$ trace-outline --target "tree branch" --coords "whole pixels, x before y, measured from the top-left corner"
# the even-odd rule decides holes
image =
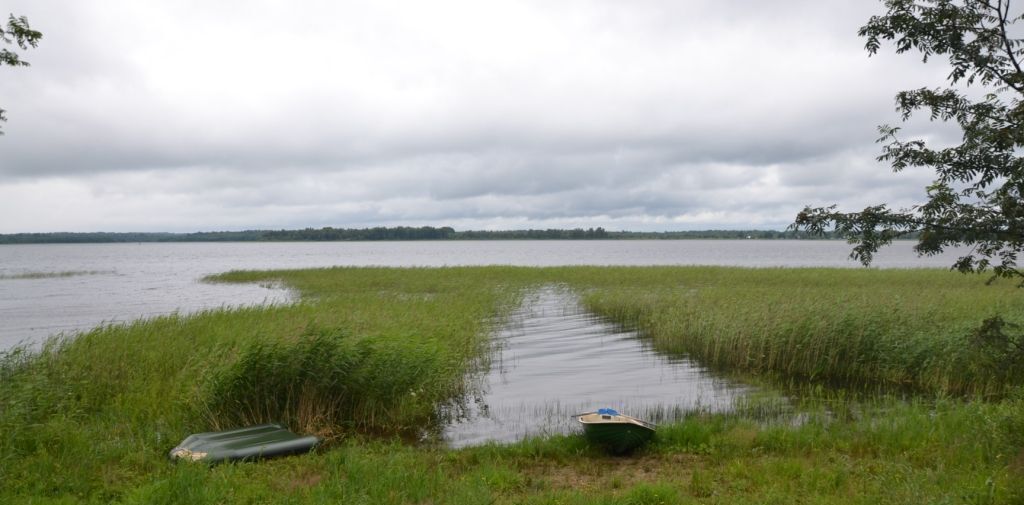
[[[1024,71],[1021,66],[1014,53],[1012,47],[1006,28],[1008,22],[1010,3],[1008,0],[1004,5],[1002,0],[1000,0],[1000,5],[1005,7],[999,10],[999,26],[1004,47],[1007,58],[1015,69],[1018,77],[1024,76]],[[1024,83],[1020,83],[1018,87],[1013,87],[1019,92],[1024,93]]]

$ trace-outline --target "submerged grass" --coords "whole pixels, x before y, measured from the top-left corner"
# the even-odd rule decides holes
[[[96,275],[108,274],[113,272],[107,271],[85,271],[76,270],[72,271],[37,272],[27,272],[15,274],[0,274],[0,280],[19,280],[34,279],[57,278],[62,278],[79,276]]]
[[[547,268],[480,267],[431,269],[348,268],[265,272],[233,272],[210,279],[217,282],[283,282],[303,294],[295,305],[208,311],[187,317],[176,315],[99,328],[73,338],[53,338],[37,352],[18,348],[0,357],[0,503],[1024,503],[1024,399],[1019,376],[985,369],[985,355],[969,347],[971,330],[993,313],[1019,323],[1023,297],[1015,288],[939,271],[808,270],[711,268]],[[780,412],[778,398],[750,398],[730,414],[698,413],[660,430],[656,442],[633,458],[609,458],[590,449],[580,437],[556,437],[458,450],[413,446],[398,442],[431,422],[436,405],[463,394],[465,372],[485,350],[491,321],[514,308],[526,288],[548,283],[563,283],[580,292],[589,308],[620,323],[637,326],[665,353],[685,353],[726,371],[813,385],[798,413]],[[168,464],[165,452],[189,433],[267,421],[283,421],[297,431],[325,435],[331,442],[315,454],[260,463],[208,467]],[[921,394],[906,401],[880,395],[864,401],[820,385],[837,381],[886,391],[911,386]]]

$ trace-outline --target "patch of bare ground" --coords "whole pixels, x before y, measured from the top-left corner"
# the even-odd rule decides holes
[[[302,468],[297,468],[296,470],[285,475],[275,481],[274,487],[282,491],[286,491],[290,492],[312,488],[319,484],[325,477],[318,469]]]
[[[629,488],[638,484],[665,481],[689,481],[694,467],[699,462],[699,456],[688,454],[666,454],[629,457],[614,457],[588,458],[561,464],[547,463],[531,465],[523,469],[523,473],[532,481],[542,483],[549,489],[571,489],[582,491]]]
[[[1009,463],[1008,467],[1010,471],[1019,476],[1024,476],[1024,449],[1021,449],[1014,458],[1013,457]]]

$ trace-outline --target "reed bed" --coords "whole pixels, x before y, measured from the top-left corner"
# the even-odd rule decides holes
[[[689,355],[707,366],[730,372],[768,376],[790,381],[821,383],[878,390],[911,390],[958,395],[998,396],[1024,382],[1024,368],[1009,341],[1001,347],[980,343],[975,335],[986,319],[999,316],[1011,324],[1024,323],[1024,292],[1010,281],[986,286],[986,278],[936,270],[752,269],[719,268],[668,269],[654,268],[623,272],[611,269],[603,283],[580,283],[586,290],[583,303],[590,309],[617,322],[640,329],[661,352]]]
[[[175,315],[103,327],[78,335],[54,336],[37,352],[22,347],[0,356],[0,469],[4,482],[14,482],[30,493],[108,497],[104,490],[163,465],[167,449],[190,433],[256,422],[283,421],[296,431],[319,434],[332,442],[355,435],[413,436],[433,419],[435,405],[461,393],[466,366],[486,347],[490,329],[486,321],[514,306],[519,293],[514,275],[501,288],[488,281],[496,273],[488,270],[364,269],[337,269],[293,272],[235,272],[214,281],[284,279],[301,292],[305,301],[294,305],[207,311],[189,316]],[[110,481],[95,478],[116,467]]]
[[[350,268],[265,272],[232,272],[211,278],[212,282],[281,282],[301,292],[301,302],[289,306],[253,307],[160,317],[50,339],[40,350],[15,349],[0,356],[0,503],[772,503],[1005,503],[1024,500],[1024,397],[1016,371],[992,370],[992,350],[971,348],[971,334],[984,318],[999,314],[1010,322],[1020,322],[1022,292],[1008,285],[985,286],[983,279],[936,271],[572,267],[554,268],[475,267],[471,268]],[[781,394],[749,399],[730,413],[697,412],[663,429],[654,444],[633,459],[608,458],[586,446],[581,437],[556,437],[458,450],[408,445],[419,427],[431,424],[437,407],[465,393],[466,371],[479,364],[495,322],[503,320],[531,288],[554,283],[577,289],[590,309],[618,322],[639,327],[662,353],[683,353],[733,373],[810,386],[798,404]],[[168,464],[165,452],[189,433],[249,423],[282,420],[295,430],[327,436],[329,444],[310,455],[259,463],[208,467]],[[828,383],[842,383],[885,392],[910,387],[922,394],[907,399],[837,392]]]

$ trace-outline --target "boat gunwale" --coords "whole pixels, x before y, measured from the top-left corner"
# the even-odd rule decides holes
[[[583,420],[584,416],[597,415],[608,415],[593,411],[574,415],[576,421],[585,426],[628,424],[639,426],[652,431],[656,431],[656,424],[629,416],[622,414],[610,415],[611,419],[599,419],[591,421]]]

